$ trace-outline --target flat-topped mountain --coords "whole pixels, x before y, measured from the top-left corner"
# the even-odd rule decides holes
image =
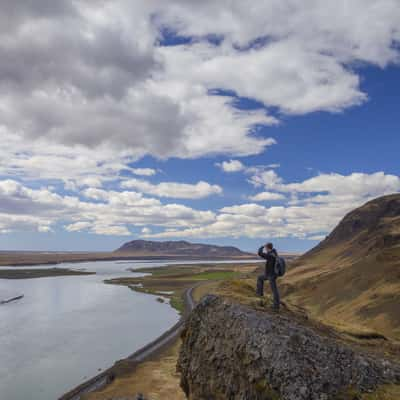
[[[124,244],[114,252],[140,256],[168,256],[204,258],[237,258],[254,257],[255,255],[250,253],[244,252],[237,248],[232,246],[221,246],[196,243],[192,243],[185,241],[158,241],[134,240]]]
[[[289,287],[288,297],[305,308],[318,318],[335,322],[339,325],[350,323],[357,327],[361,327],[400,339],[400,315],[399,311],[400,297],[400,194],[394,194],[373,200],[347,214],[327,238],[314,248],[295,261],[285,280]]]

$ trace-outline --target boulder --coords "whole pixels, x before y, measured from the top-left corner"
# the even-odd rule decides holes
[[[400,381],[400,367],[388,361],[376,359],[369,355],[360,353],[348,346],[320,333],[287,315],[257,311],[251,308],[214,295],[209,295],[204,298],[193,311],[187,321],[182,336],[183,342],[180,353],[177,368],[181,375],[181,387],[191,400],[247,399],[256,400],[266,399],[299,400],[324,400],[335,399],[339,394],[347,392],[360,393],[373,390],[380,384]]]

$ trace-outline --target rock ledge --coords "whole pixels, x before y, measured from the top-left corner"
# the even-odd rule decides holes
[[[189,317],[182,335],[183,341],[178,362],[178,369],[181,373],[181,386],[190,400],[206,399],[210,400],[229,399],[233,400],[246,399],[257,400],[261,399],[304,400],[325,400],[334,399],[339,394],[349,390],[360,392],[372,391],[380,384],[400,381],[400,368],[387,361],[374,359],[369,356],[360,354],[348,347],[318,333],[283,315],[260,312],[214,295],[209,295],[202,300]]]

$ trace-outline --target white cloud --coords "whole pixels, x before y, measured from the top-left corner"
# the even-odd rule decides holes
[[[224,161],[221,163],[214,164],[223,171],[228,173],[237,172],[241,171],[247,174],[259,175],[267,170],[275,169],[280,167],[280,164],[276,163],[264,165],[256,165],[248,166],[237,160],[232,159],[228,161]],[[270,144],[275,144],[275,142]]]
[[[211,185],[207,182],[201,181],[195,184],[188,184],[172,182],[164,182],[156,184],[153,184],[147,181],[136,179],[130,179],[122,182],[120,187],[139,190],[140,192],[153,195],[159,197],[165,197],[187,199],[198,199],[208,197],[208,196],[222,193],[222,188],[217,185]]]
[[[132,167],[131,172],[136,175],[147,176],[152,176],[156,174],[158,172],[154,169],[150,168],[133,168]]]
[[[335,173],[325,174],[321,174],[298,183],[284,183],[282,178],[277,175],[275,171],[270,170],[253,175],[249,180],[255,187],[263,186],[267,189],[274,189],[279,191],[291,193],[296,195],[310,193],[314,196],[308,197],[298,201],[327,202],[331,201],[337,198],[351,198],[358,197],[362,199],[397,192],[400,188],[400,179],[397,175],[385,174],[383,171],[370,174],[364,173],[354,173],[347,175],[343,175]]]
[[[314,235],[316,236],[311,236],[306,239],[310,240],[321,241],[325,239],[326,237],[326,235]]]
[[[282,181],[282,180],[274,170],[269,170],[265,171],[261,169],[256,169],[254,170],[255,174],[254,175],[250,177],[249,182],[253,184],[256,187],[264,186],[267,189],[278,189],[281,187]]]
[[[268,207],[252,203],[231,206],[222,208],[213,223],[201,226],[166,231],[152,235],[154,237],[164,238],[173,237],[247,237],[253,238],[264,237],[294,237],[313,240],[319,240],[329,233],[346,213],[368,201],[378,196],[400,192],[400,177],[377,172],[372,174],[366,174],[354,173],[346,176],[338,174],[323,174],[299,183],[291,183],[285,184],[282,179],[274,173],[261,173],[253,183],[258,186],[264,184],[267,189],[271,187],[293,195],[284,205]]]
[[[147,227],[143,227],[145,228],[142,228],[141,233],[145,236],[151,234],[151,229]]]
[[[97,234],[128,235],[138,226],[146,237],[170,238],[177,237],[209,238],[214,237],[293,237],[316,240],[330,231],[348,211],[377,196],[400,191],[400,177],[377,172],[373,174],[354,173],[349,175],[329,174],[320,175],[298,183],[284,183],[281,177],[268,175],[265,181],[266,186],[279,186],[279,190],[292,196],[281,205],[268,207],[254,203],[226,206],[215,212],[198,210],[178,204],[164,204],[158,199],[145,197],[140,193],[132,191],[115,191],[96,188],[88,188],[81,191],[86,200],[73,196],[62,196],[47,188],[33,189],[13,180],[0,180],[0,231],[4,233],[17,230],[51,231],[57,223],[63,223],[66,230],[72,232],[85,231]],[[153,233],[147,227],[149,225],[159,227],[158,233]]]
[[[300,182],[285,183],[272,168],[240,166],[234,157],[260,154],[277,141],[259,132],[259,126],[279,125],[282,114],[305,114],[316,111],[338,112],[366,101],[368,96],[359,85],[363,65],[385,66],[399,62],[400,10],[397,0],[365,0],[322,2],[310,0],[230,1],[156,0],[147,2],[119,0],[97,2],[60,0],[55,2],[38,0],[34,3],[4,2],[0,19],[0,176],[14,179],[0,181],[0,231],[33,229],[48,232],[58,222],[73,231],[82,230],[102,234],[129,234],[131,226],[153,224],[166,230],[161,235],[250,235],[292,235],[301,237],[325,232],[350,208],[374,196],[398,190],[398,177],[385,174],[325,174]],[[127,175],[152,176],[157,172],[150,168],[136,168],[134,163],[147,154],[162,160],[171,157],[196,158],[218,154],[233,158],[223,168],[240,170],[251,175],[249,181],[266,192],[291,194],[286,206],[265,208],[253,204],[238,208],[224,208],[218,212],[195,210],[179,204],[166,204],[133,191],[104,190],[120,183],[157,197],[200,198],[223,192],[221,187],[201,181],[195,184],[168,182],[154,184],[138,179],[125,180]],[[176,46],[162,46],[164,31],[192,37],[188,44]],[[237,108],[237,95],[259,100],[262,106],[253,111]],[[74,196],[56,192],[62,183]],[[31,189],[52,184],[56,189]],[[270,196],[259,192],[252,200]],[[219,39],[210,44],[210,36]],[[225,95],[216,89],[226,89]]]
[[[260,153],[275,141],[257,135],[257,126],[277,124],[279,120],[268,113],[269,106],[277,107],[280,113],[301,114],[322,110],[335,112],[365,101],[368,95],[360,89],[359,71],[354,65],[372,64],[382,67],[399,62],[400,14],[397,0],[358,0],[328,4],[321,2],[272,0],[268,2],[238,1],[200,2],[175,0],[146,2],[117,0],[104,0],[101,5],[81,0],[72,3],[62,0],[50,5],[44,1],[35,2],[35,6],[20,7],[14,2],[4,3],[0,24],[0,111],[2,143],[13,142],[0,166],[0,171],[17,171],[24,176],[65,180],[68,187],[79,187],[80,175],[93,175],[94,164],[103,165],[112,160],[112,168],[92,176],[103,181],[116,176],[131,163],[146,154],[161,158],[174,157],[191,158],[217,154],[240,156]],[[216,95],[218,87],[258,100],[267,107],[252,112],[235,108],[235,97]],[[161,46],[163,28],[181,35],[194,36],[189,44],[178,46]],[[221,39],[217,45],[206,40],[211,34]]]
[[[244,170],[245,168],[244,164],[241,161],[232,159],[228,161],[224,161],[221,163],[220,163],[215,164],[223,170],[223,171],[228,173],[237,172]]]
[[[129,191],[119,192],[93,188],[84,189],[82,193],[86,197],[86,201],[74,196],[61,196],[47,189],[32,189],[18,182],[11,180],[0,180],[0,232],[6,232],[18,230],[49,231],[56,224],[62,222],[66,230],[72,232],[85,231],[97,234],[122,235],[129,235],[131,226],[144,227],[149,224],[160,227],[172,229],[198,226],[210,223],[215,219],[215,214],[210,211],[195,210],[189,207],[177,204],[164,204],[153,198],[146,198],[140,193]]]
[[[261,192],[255,195],[249,197],[249,200],[256,201],[268,201],[281,200],[285,199],[285,196],[283,194],[265,191],[266,192]]]

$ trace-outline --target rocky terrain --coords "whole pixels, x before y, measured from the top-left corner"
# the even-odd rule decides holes
[[[115,253],[149,256],[176,256],[188,258],[192,257],[201,258],[218,258],[223,257],[227,258],[244,257],[255,257],[255,254],[248,253],[244,252],[237,248],[232,246],[221,246],[196,243],[192,243],[185,241],[166,241],[162,242],[142,240],[135,240],[126,243],[116,250]]]
[[[192,313],[188,320],[182,336],[183,342],[178,362],[178,369],[181,373],[181,386],[188,397],[193,400],[241,399],[262,400],[305,400],[358,399],[363,392],[372,392],[380,385],[391,382],[400,383],[400,369],[397,365],[359,353],[351,348],[297,322],[286,315],[269,312],[260,312],[248,307],[214,295],[210,295],[205,297]]]

